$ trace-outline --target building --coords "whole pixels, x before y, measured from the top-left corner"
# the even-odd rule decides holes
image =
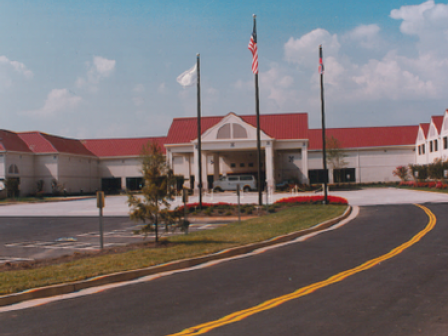
[[[100,189],[110,192],[115,192],[126,189],[135,190],[141,186],[140,155],[143,146],[150,141],[155,141],[160,145],[175,174],[184,176],[188,187],[197,188],[199,178],[197,140],[197,118],[174,118],[167,136],[119,139],[70,139],[38,132],[15,132],[0,130],[0,181],[15,179],[20,182],[20,191],[22,195],[37,193],[37,186],[43,184],[43,192],[49,193],[59,189],[71,194],[93,192]],[[423,158],[415,153],[424,144],[442,141],[441,134],[448,134],[440,125],[440,118],[433,118],[428,133],[424,125],[379,127],[343,128],[327,129],[327,136],[338,139],[343,149],[345,163],[339,167],[329,167],[329,182],[335,182],[336,175],[339,181],[361,183],[395,181],[392,171],[399,165],[407,165]],[[283,113],[260,116],[261,141],[262,182],[271,190],[275,189],[275,184],[286,179],[294,179],[301,183],[319,183],[322,178],[322,135],[320,129],[308,129],[308,113]],[[224,116],[203,117],[201,121],[202,169],[204,188],[211,188],[213,181],[221,175],[242,173],[257,174],[256,119],[254,115],[239,116],[232,112]],[[431,133],[434,127],[437,133]],[[416,142],[423,135],[424,139]]]
[[[417,139],[415,145],[415,163],[423,165],[431,163],[438,159],[445,161],[448,159],[448,108],[442,116],[432,116],[429,123],[423,123],[419,125]]]

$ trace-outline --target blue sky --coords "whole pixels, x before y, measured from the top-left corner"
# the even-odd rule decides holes
[[[129,137],[166,135],[173,117],[196,116],[196,93],[194,88],[183,89],[176,81],[177,76],[194,65],[197,53],[201,53],[202,112],[203,116],[224,115],[231,111],[241,114],[254,114],[254,93],[251,54],[247,47],[252,29],[252,13],[257,14],[260,80],[260,110],[262,114],[288,112],[309,112],[310,128],[320,127],[320,103],[319,80],[317,69],[319,43],[324,49],[327,127],[375,126],[413,124],[429,121],[430,115],[442,115],[447,107],[448,71],[448,7],[446,3],[430,1],[305,1],[158,1],[63,1],[4,1],[0,2],[0,100],[1,128],[15,131],[36,130],[69,137],[84,138]]]

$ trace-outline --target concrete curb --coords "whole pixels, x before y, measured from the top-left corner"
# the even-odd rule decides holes
[[[126,271],[92,278],[87,280],[31,289],[23,292],[0,296],[0,307],[10,305],[24,301],[71,293],[84,289],[108,284],[133,280],[142,277],[159,273],[183,269],[205,263],[210,261],[228,258],[248,253],[258,249],[282,243],[291,241],[297,238],[314,232],[326,229],[336,224],[349,216],[352,210],[352,206],[348,206],[344,214],[338,217],[316,225],[308,229],[273,238],[269,240],[224,250],[217,253],[196,258],[181,260],[137,270]]]

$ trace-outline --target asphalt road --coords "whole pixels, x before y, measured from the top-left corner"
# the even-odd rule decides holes
[[[302,242],[285,246],[252,256],[233,260],[212,266],[159,278],[150,281],[117,288],[90,295],[55,302],[27,309],[0,313],[0,335],[166,335],[229,315],[326,279],[340,272],[351,269],[388,252],[409,240],[427,225],[429,217],[419,208],[413,205],[363,206],[358,217],[341,228],[318,235]],[[438,219],[436,227],[418,242],[395,257],[369,269],[353,275],[340,282],[327,286],[300,298],[289,301],[236,322],[210,331],[209,335],[404,335],[446,335],[448,330],[448,231],[446,220],[448,213],[448,204],[427,204]]]

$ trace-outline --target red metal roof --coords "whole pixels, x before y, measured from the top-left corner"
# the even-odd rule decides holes
[[[39,132],[27,132],[23,133],[19,133],[20,138],[23,139],[30,149],[35,153],[64,153],[88,156],[94,156],[94,154],[87,149],[79,140],[60,137]]]
[[[418,125],[422,128],[424,135],[424,136],[426,139],[428,134],[430,123],[420,123],[420,125]]]
[[[112,139],[93,139],[81,140],[81,143],[91,152],[95,155],[99,157],[109,157],[132,156],[138,156],[141,154],[143,146],[152,141],[156,141],[161,148],[163,153],[165,153],[165,149],[164,145],[166,141],[166,137],[146,137],[144,138],[134,138]]]
[[[278,140],[287,139],[306,139],[308,134],[308,117],[307,113],[289,113],[287,114],[280,114],[260,115],[260,128],[269,136]],[[197,138],[197,118],[193,117],[189,118],[175,118],[169,130],[166,143],[168,144],[187,143]],[[218,123],[225,117],[223,116],[215,117],[201,117],[201,131],[204,132]],[[255,127],[256,127],[256,115],[247,115],[245,116],[238,116],[244,121]]]
[[[327,138],[332,137],[332,136],[341,142],[342,148],[351,148],[374,147],[388,146],[411,145],[415,145],[416,137],[418,130],[418,126],[391,126],[389,127],[370,127],[348,128],[342,128],[326,129],[326,134]],[[322,129],[309,129],[309,150],[322,150]]]
[[[431,118],[434,123],[439,134],[440,134],[442,128],[443,120],[444,117],[442,116],[432,116]]]
[[[18,135],[18,134],[10,131],[4,130],[0,130],[0,150],[5,151],[29,152],[31,152],[31,151],[28,146]]]

